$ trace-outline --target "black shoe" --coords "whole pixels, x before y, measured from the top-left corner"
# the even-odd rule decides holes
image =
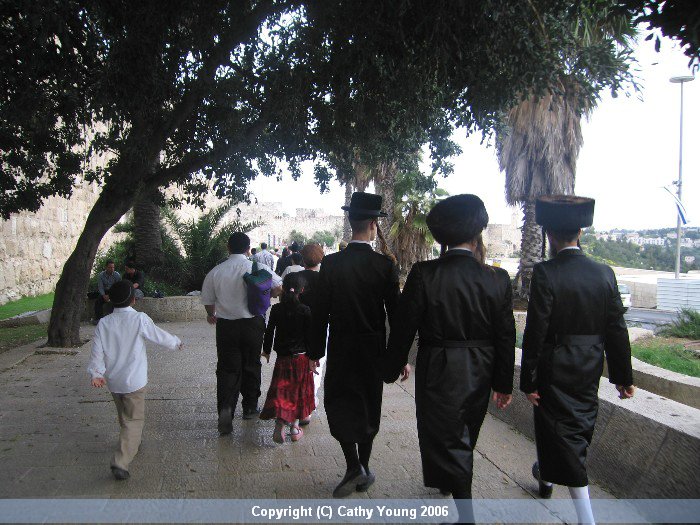
[[[534,478],[538,481],[538,489],[540,497],[547,499],[551,498],[553,491],[553,485],[547,485],[541,480],[538,462],[535,462],[532,467],[532,474]]]
[[[354,492],[357,486],[365,483],[368,481],[368,477],[361,466],[357,468],[347,472],[344,477],[334,490],[333,495],[334,498],[343,498],[348,496]]]
[[[243,414],[242,418],[245,420],[249,420],[258,417],[261,411],[258,407],[251,409],[243,409]]]
[[[130,475],[128,471],[123,469],[116,466],[111,466],[111,470],[114,477],[118,480],[125,480],[129,479]]]
[[[375,474],[371,472],[367,471],[366,480],[364,483],[357,484],[356,489],[357,492],[366,492],[369,488],[369,487],[373,485],[376,480]]]
[[[218,424],[218,430],[221,435],[226,435],[232,433],[233,428],[232,425],[232,410],[230,407],[222,409],[219,413]]]

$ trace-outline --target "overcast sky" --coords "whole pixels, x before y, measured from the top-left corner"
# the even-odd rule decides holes
[[[614,99],[606,92],[589,120],[583,124],[584,143],[578,160],[576,194],[596,198],[595,227],[599,229],[622,228],[633,229],[671,227],[676,225],[675,206],[671,198],[662,188],[670,185],[678,176],[680,86],[669,82],[669,77],[690,74],[685,55],[669,40],[663,40],[661,53],[656,53],[651,42],[641,42],[636,53],[639,82],[642,88],[641,94],[632,94],[629,98],[622,95]],[[494,148],[480,142],[480,135],[466,138],[463,131],[457,130],[455,137],[464,152],[454,159],[455,171],[449,178],[440,180],[440,185],[452,194],[475,193],[485,201],[492,223],[510,222],[514,209],[506,205],[504,195],[505,175],[499,171]],[[250,185],[253,193],[261,202],[283,202],[284,209],[293,214],[296,208],[323,208],[338,215],[344,200],[344,189],[334,180],[330,192],[322,195],[314,184],[311,169],[307,166],[302,177],[294,182],[288,174],[280,183],[272,179],[261,178]],[[700,79],[684,85],[683,201],[688,212],[689,226],[700,226]]]

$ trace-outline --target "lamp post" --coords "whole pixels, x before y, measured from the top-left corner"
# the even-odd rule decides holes
[[[695,80],[693,76],[677,76],[670,78],[670,82],[680,84],[680,126],[679,149],[679,162],[677,186],[677,196],[679,201],[681,201],[682,191],[682,168],[683,146],[683,89],[684,83]],[[677,241],[676,252],[675,275],[675,279],[680,279],[681,248],[681,241],[682,229],[680,211],[679,209],[677,220]]]

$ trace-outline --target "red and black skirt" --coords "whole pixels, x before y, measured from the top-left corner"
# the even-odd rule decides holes
[[[263,409],[260,415],[260,419],[280,419],[291,423],[298,419],[303,419],[309,416],[315,408],[313,375],[309,368],[309,358],[303,354],[298,355],[277,357],[271,382]]]

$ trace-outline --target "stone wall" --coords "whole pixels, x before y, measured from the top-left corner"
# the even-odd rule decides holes
[[[26,296],[32,296],[50,292],[54,289],[65,262],[72,251],[83,228],[85,220],[99,194],[100,189],[97,184],[82,184],[75,189],[70,199],[55,197],[49,197],[37,213],[24,212],[17,214],[12,214],[9,220],[0,220],[0,304]],[[102,241],[101,247],[108,246],[114,239],[114,234],[108,233]]]

